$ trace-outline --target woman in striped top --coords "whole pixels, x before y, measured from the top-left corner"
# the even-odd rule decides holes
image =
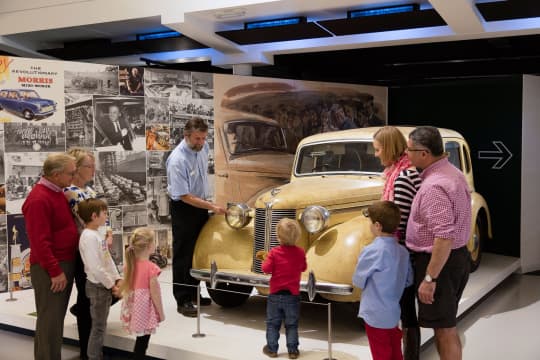
[[[384,172],[385,182],[381,199],[395,202],[400,209],[400,223],[396,236],[401,244],[405,246],[406,227],[413,199],[421,184],[421,180],[418,171],[412,166],[407,154],[407,143],[405,137],[395,126],[384,126],[374,134],[373,145],[376,157],[378,157],[385,168]],[[401,318],[403,335],[404,355],[404,360],[419,360],[420,340],[420,331],[417,319],[415,299],[416,292],[413,285],[405,289],[400,302],[401,306]]]

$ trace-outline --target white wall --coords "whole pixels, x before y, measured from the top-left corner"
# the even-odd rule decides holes
[[[521,182],[521,267],[523,272],[530,272],[540,269],[540,158],[540,77],[536,76],[525,75],[523,78],[523,104],[522,135],[522,159]]]

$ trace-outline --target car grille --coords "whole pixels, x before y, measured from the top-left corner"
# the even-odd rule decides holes
[[[43,106],[41,109],[42,112],[47,112],[52,111],[54,110],[53,106],[49,105],[47,106]]]
[[[279,245],[275,229],[277,223],[283,218],[287,218],[296,219],[296,211],[293,209],[270,209],[257,208],[255,214],[255,226],[254,235],[255,237],[253,253],[253,272],[262,274],[263,273],[261,268],[262,262],[255,257],[257,251],[262,250],[270,251],[273,248]],[[267,244],[267,238],[269,239]]]

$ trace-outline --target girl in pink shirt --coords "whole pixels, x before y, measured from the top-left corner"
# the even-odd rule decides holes
[[[121,314],[121,320],[125,329],[130,333],[137,336],[134,351],[134,359],[144,359],[149,342],[150,336],[165,318],[161,297],[160,285],[157,278],[161,271],[158,266],[148,259],[155,250],[154,230],[145,227],[136,229],[130,237],[129,245],[126,250],[124,272],[124,281],[121,287],[123,298]]]

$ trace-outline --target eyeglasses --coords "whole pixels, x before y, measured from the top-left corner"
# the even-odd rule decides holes
[[[430,150],[425,148],[416,149],[414,148],[406,148],[406,151],[409,152],[415,152],[424,151],[428,153],[430,152]]]

